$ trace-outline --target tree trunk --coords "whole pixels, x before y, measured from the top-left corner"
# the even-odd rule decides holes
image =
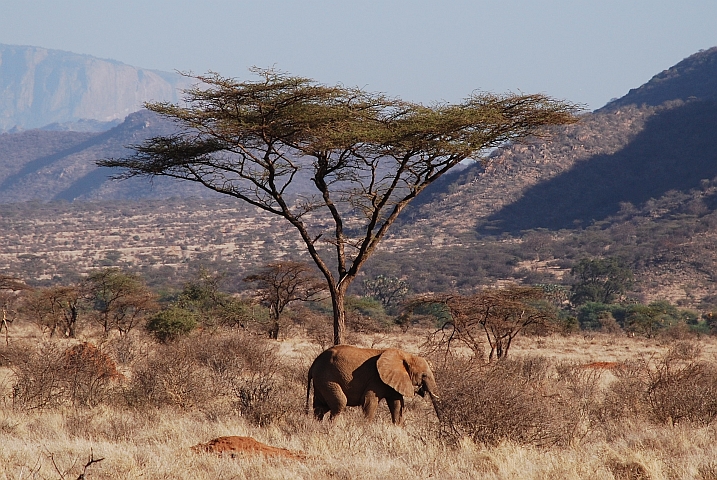
[[[71,314],[70,319],[67,330],[67,336],[70,338],[76,338],[76,326],[78,318],[78,311],[77,307],[71,307]]]
[[[334,320],[334,345],[345,344],[345,307],[344,303],[345,297],[345,288],[340,284],[339,287],[331,291]]]
[[[278,340],[279,331],[280,329],[280,325],[278,319],[275,319],[269,331],[269,338],[274,340]]]

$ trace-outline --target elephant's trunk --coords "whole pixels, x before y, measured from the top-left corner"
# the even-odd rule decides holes
[[[428,393],[437,416],[440,423],[442,420],[441,409],[439,396],[435,393],[437,390],[437,385],[432,375],[428,375],[423,381],[420,389],[421,397],[426,393]]]
[[[442,423],[442,417],[441,413],[440,400],[438,396],[432,392],[433,391],[428,390],[428,393],[435,411],[440,424],[441,421]]]

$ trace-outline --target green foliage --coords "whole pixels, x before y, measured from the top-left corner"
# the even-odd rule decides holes
[[[625,312],[625,306],[614,304],[608,304],[597,302],[587,302],[579,307],[577,313],[577,318],[581,329],[586,330],[599,330],[601,327],[601,320],[609,315],[615,319],[621,326],[624,322]]]
[[[574,316],[568,312],[564,310],[558,310],[555,319],[555,323],[559,331],[565,334],[574,333],[580,330],[581,326],[578,318]]]
[[[666,301],[662,300],[653,302],[647,305],[643,304],[631,304],[625,305],[588,302],[579,307],[577,313],[580,327],[585,330],[601,330],[610,332],[623,327],[626,331],[651,337],[656,335],[658,331],[675,327],[680,324],[690,326],[691,330],[696,331],[705,330],[706,326],[705,322],[700,322],[696,313],[691,310],[680,309]]]
[[[380,301],[370,297],[362,297],[354,295],[346,295],[344,304],[346,312],[347,322],[353,331],[376,331],[384,329],[390,325],[392,321]],[[311,302],[308,306],[323,315],[331,315],[332,309],[330,301],[325,300],[320,302]]]
[[[380,274],[373,278],[363,280],[363,287],[364,295],[380,301],[384,308],[388,311],[394,310],[397,306],[410,291],[410,285],[405,280]]]
[[[583,259],[571,270],[571,274],[576,278],[576,282],[573,286],[571,300],[574,304],[579,305],[589,302],[612,303],[632,285],[633,277],[632,271],[622,264],[620,260],[612,258],[604,259]]]
[[[377,318],[386,318],[386,313],[383,304],[379,300],[368,297],[346,296],[345,305],[348,312],[352,312],[369,317]]]
[[[145,315],[157,309],[155,294],[149,290],[141,277],[137,274],[126,272],[118,268],[104,268],[90,273],[86,280],[86,288],[96,314],[96,320],[103,328],[106,333],[115,328],[123,335],[127,333],[144,319]]]
[[[147,323],[146,328],[152,335],[160,341],[165,343],[188,334],[197,327],[196,314],[179,306],[174,305],[155,314]]]
[[[174,302],[177,306],[193,313],[198,322],[209,327],[215,327],[220,325],[231,326],[238,326],[246,328],[251,324],[265,322],[268,315],[267,309],[248,301],[238,298],[220,290],[220,285],[225,277],[221,274],[213,274],[202,267],[194,278],[186,283]]]
[[[686,318],[689,318],[689,314],[685,315],[683,312],[673,305],[666,301],[656,301],[646,305],[631,305],[626,308],[624,324],[626,330],[644,335],[648,337],[652,337],[659,331],[667,328],[674,327],[680,323],[685,323]]]
[[[421,302],[417,303],[411,302],[407,307],[407,311],[401,318],[402,321],[414,321],[411,319],[418,316],[418,320],[425,318],[430,318],[430,324],[433,326],[439,327],[451,321],[452,318],[450,310],[446,304],[441,302]],[[408,317],[403,320],[404,316]]]

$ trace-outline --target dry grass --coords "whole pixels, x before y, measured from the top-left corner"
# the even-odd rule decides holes
[[[115,361],[125,378],[120,388],[111,387],[96,406],[67,400],[37,407],[12,401],[20,379],[13,369],[14,363],[32,358],[35,346],[27,339],[0,346],[0,479],[76,479],[91,456],[105,459],[87,467],[88,478],[285,479],[479,478],[484,479],[717,479],[717,422],[671,421],[656,417],[650,410],[649,396],[640,395],[651,380],[672,373],[679,391],[683,377],[696,371],[698,381],[707,386],[715,361],[717,339],[701,339],[682,345],[682,353],[656,341],[606,335],[562,337],[521,338],[512,351],[513,361],[500,366],[449,367],[433,359],[444,402],[463,395],[450,424],[440,427],[429,402],[418,397],[407,401],[406,426],[392,426],[386,406],[380,406],[377,421],[367,423],[355,408],[331,422],[318,423],[303,412],[307,365],[322,348],[306,335],[274,343],[236,333],[219,332],[194,336],[184,342],[163,346],[135,339],[134,343],[94,342]],[[250,436],[266,444],[306,454],[305,461],[240,454],[236,457],[194,453],[189,447],[223,435]],[[365,346],[398,347],[418,353],[425,336],[412,332],[356,336],[354,341]],[[582,367],[595,361],[644,367],[603,369]],[[492,419],[500,434],[491,436],[484,426]],[[61,343],[55,349],[63,353],[70,345]],[[700,352],[684,350],[689,346],[700,346]],[[660,367],[671,361],[667,372]]]

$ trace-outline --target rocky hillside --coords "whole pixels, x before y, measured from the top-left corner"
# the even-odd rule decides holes
[[[652,199],[657,199],[672,191],[688,192],[700,188],[701,181],[717,178],[717,47],[693,55],[616,101],[593,113],[585,114],[578,124],[553,130],[550,139],[534,139],[524,144],[510,146],[492,155],[484,166],[475,165],[428,199],[412,215],[423,222],[449,232],[472,231],[495,234],[544,228],[554,230],[588,226],[606,219],[630,205],[640,208]]]
[[[108,124],[118,123],[131,113],[139,110],[145,101],[177,101],[179,94],[178,89],[185,88],[191,84],[186,78],[177,74],[137,68],[114,61],[61,51],[28,46],[0,45],[0,131],[24,130],[42,127],[59,130],[105,130]]]

